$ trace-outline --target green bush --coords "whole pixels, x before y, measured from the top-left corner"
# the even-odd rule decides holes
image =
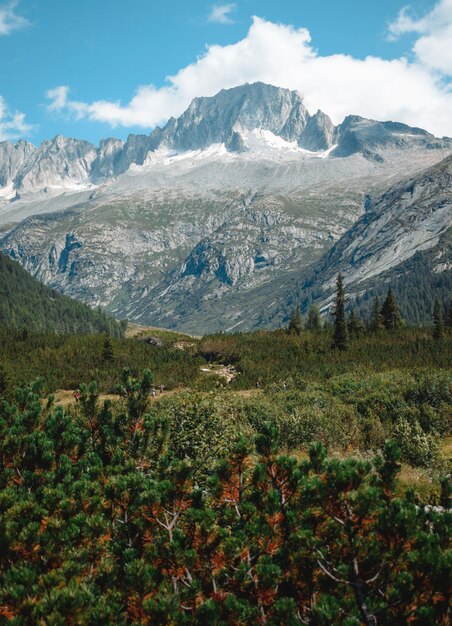
[[[423,372],[415,377],[415,383],[406,391],[405,396],[407,402],[418,406],[423,405],[429,405],[438,409],[443,404],[452,404],[452,375],[446,372],[434,373],[425,373]]]
[[[400,418],[395,425],[394,430],[394,437],[400,448],[402,455],[402,459],[413,465],[424,466],[428,467],[437,459],[438,451],[438,443],[436,438],[430,434],[425,433],[416,419],[410,421],[405,418]]]
[[[237,417],[237,411],[232,403],[223,400],[219,394],[212,393],[204,394],[193,392],[184,392],[175,397],[169,397],[153,404],[148,413],[154,419],[166,419],[169,426],[169,439],[168,450],[175,458],[191,463],[193,475],[196,480],[202,480],[220,456],[230,449],[243,431]]]

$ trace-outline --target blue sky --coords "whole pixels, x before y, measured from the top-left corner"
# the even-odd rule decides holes
[[[211,95],[221,88],[247,81],[262,80],[302,91],[309,109],[321,107],[337,121],[349,112],[380,118],[392,118],[428,128],[437,134],[452,134],[451,109],[452,53],[447,52],[448,43],[452,51],[452,0],[413,0],[406,8],[407,0],[324,0],[310,1],[239,0],[232,2],[129,0],[36,0],[0,1],[0,138],[25,137],[35,143],[59,133],[95,141],[107,136],[126,137],[129,132],[147,132],[157,123],[161,123],[171,114],[178,115],[194,95]],[[166,76],[180,76],[168,82]]]

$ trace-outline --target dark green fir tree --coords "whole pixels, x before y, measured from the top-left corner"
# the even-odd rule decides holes
[[[319,332],[322,328],[322,324],[321,315],[319,309],[316,305],[311,305],[309,309],[308,315],[306,323],[306,329]]]
[[[107,333],[104,338],[102,352],[102,359],[105,363],[114,361],[114,348],[110,337]]]
[[[380,302],[378,297],[376,296],[373,301],[372,312],[370,322],[370,330],[373,332],[377,332],[384,328],[383,317],[381,310]]]
[[[444,337],[445,331],[441,305],[439,299],[436,299],[434,304],[433,319],[434,323],[433,332],[433,338],[436,340],[440,340]]]
[[[341,274],[339,274],[336,283],[336,295],[335,308],[333,314],[334,320],[334,324],[333,347],[340,350],[345,350],[347,347],[347,324],[345,312],[345,296],[344,292],[343,279]]]
[[[291,313],[291,318],[289,322],[288,328],[289,334],[301,335],[303,328],[303,319],[300,310],[299,304],[298,303]]]
[[[452,328],[452,304],[449,304],[446,308],[446,313],[444,319],[445,326],[448,328]]]
[[[400,313],[399,308],[394,295],[391,288],[389,288],[387,295],[382,307],[381,311],[383,319],[383,323],[384,327],[388,330],[394,330],[398,329],[402,325],[402,321]]]
[[[350,310],[347,326],[347,329],[350,337],[359,338],[363,334],[364,330],[364,326],[361,320],[357,315],[353,306]]]

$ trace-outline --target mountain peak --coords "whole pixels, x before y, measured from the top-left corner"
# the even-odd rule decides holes
[[[298,92],[260,82],[256,82],[221,90],[215,96],[195,98],[185,112],[177,119],[172,118],[162,131],[157,147],[161,146],[178,150],[187,150],[202,149],[216,143],[222,143],[234,150],[242,143],[234,134],[258,129],[268,131],[287,141],[303,144],[302,135],[311,117],[304,105],[302,97]],[[322,114],[327,121],[328,132],[320,137],[322,133],[322,124],[319,125],[316,142],[311,132],[310,144],[314,150],[321,150],[331,145],[331,133],[332,123],[326,115]]]

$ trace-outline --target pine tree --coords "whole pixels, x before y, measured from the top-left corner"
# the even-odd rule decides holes
[[[347,329],[350,336],[358,338],[363,334],[364,328],[363,324],[359,317],[357,316],[354,308],[352,307],[350,311],[347,325]]]
[[[319,309],[316,305],[312,305],[309,309],[308,316],[306,323],[306,329],[314,331],[320,331],[322,328],[322,322],[320,313]]]
[[[379,299],[377,296],[374,299],[370,324],[370,328],[372,332],[376,332],[384,328],[383,319]]]
[[[445,331],[443,319],[442,314],[441,303],[440,305],[439,299],[435,299],[433,316],[434,320],[433,337],[436,340],[440,340],[444,337]]]
[[[288,326],[288,330],[290,334],[301,335],[303,327],[303,321],[300,310],[299,304],[298,303],[291,313],[291,318]]]
[[[381,311],[383,317],[383,321],[384,327],[388,330],[394,330],[400,328],[402,322],[398,306],[395,298],[391,288],[389,288],[385,302],[383,304]]]
[[[114,357],[114,350],[112,342],[110,337],[107,333],[104,338],[102,353],[102,360],[105,362],[109,362],[113,361]]]
[[[333,347],[340,350],[345,350],[347,347],[347,326],[345,312],[345,298],[342,275],[339,273],[336,283],[337,286],[335,307],[333,315],[334,317],[334,328]]]

